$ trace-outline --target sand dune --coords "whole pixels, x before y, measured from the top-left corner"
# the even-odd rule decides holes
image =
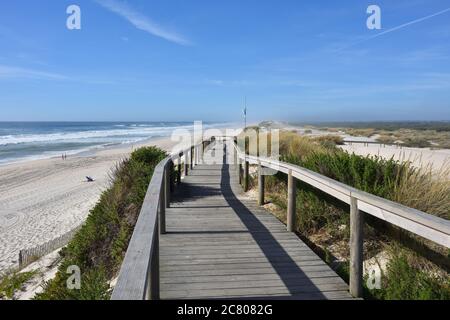
[[[431,150],[427,148],[413,148],[405,147],[399,148],[395,146],[390,146],[388,145],[384,146],[380,144],[370,144],[365,146],[359,143],[360,144],[345,145],[340,147],[345,151],[359,155],[365,156],[369,155],[374,156],[379,156],[385,159],[392,159],[400,161],[410,161],[412,165],[418,168],[430,168],[435,172],[439,172],[445,167],[450,167],[450,150],[444,149]]]
[[[89,156],[73,156],[64,161],[59,158],[33,161],[7,165],[0,167],[0,273],[18,265],[19,250],[36,246],[51,240],[81,224],[87,216],[90,210],[98,200],[101,193],[108,185],[109,181],[108,174],[115,163],[126,157],[132,149],[131,145],[126,147],[104,150]],[[175,143],[168,138],[149,141],[145,144],[156,145],[166,150],[170,149]],[[91,176],[95,178],[95,182],[91,183],[86,182],[85,176]]]

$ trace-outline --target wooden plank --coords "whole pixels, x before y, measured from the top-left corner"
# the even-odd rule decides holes
[[[202,299],[206,299],[210,297],[218,297],[222,298],[227,297],[243,296],[252,297],[260,295],[274,295],[279,294],[290,295],[302,293],[312,293],[315,295],[315,299],[323,299],[326,297],[320,294],[323,291],[338,291],[345,292],[345,289],[339,289],[336,285],[332,284],[330,285],[306,286],[300,285],[287,288],[283,286],[263,287],[235,288],[211,289],[207,290],[197,289],[193,289],[189,290],[183,289],[168,290],[164,288],[163,293],[165,298],[180,299],[189,297],[191,299],[197,298]],[[348,292],[346,297],[349,297]]]
[[[237,263],[233,262],[225,264],[218,264],[210,261],[203,264],[177,264],[169,265],[166,263],[162,263],[161,269],[165,272],[178,271],[217,270],[224,270],[225,273],[228,270],[245,270],[252,269],[254,270],[262,268],[272,268],[277,272],[281,272],[287,268],[291,268],[304,270],[308,270],[310,268],[317,270],[323,267],[328,267],[322,260],[318,259],[303,261],[299,262],[295,262],[295,266],[292,265],[292,262],[282,262],[254,261],[247,261],[244,263]]]
[[[232,274],[222,275],[224,274],[190,274],[186,272],[181,274],[176,274],[174,273],[170,276],[162,277],[161,283],[171,284],[188,283],[230,282],[243,282],[253,280],[276,280],[283,281],[278,274],[272,270],[268,269],[265,273],[260,273]],[[321,278],[325,279],[332,278],[337,278],[335,272],[328,270],[300,274],[294,269],[284,271],[283,275],[283,279],[290,279],[294,280],[303,279]]]

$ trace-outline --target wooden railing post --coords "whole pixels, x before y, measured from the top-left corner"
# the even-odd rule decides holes
[[[159,230],[161,234],[165,234],[166,232],[166,195],[167,191],[166,184],[166,174],[167,170],[164,170],[164,174],[163,183],[160,194],[159,213]]]
[[[188,153],[190,152],[186,151],[184,154],[184,175],[185,177],[188,176],[189,169],[188,158]]]
[[[191,147],[190,150],[189,154],[190,158],[190,163],[189,163],[191,171],[193,169],[193,165],[194,151],[194,147]]]
[[[175,165],[173,161],[171,161],[170,164],[170,180],[169,178],[170,184],[170,189],[171,195],[173,191],[174,193],[175,187],[176,176],[175,169]]]
[[[150,290],[149,299],[152,300],[159,300],[160,298],[160,276],[159,253],[159,235],[156,231],[155,238],[155,240],[153,249],[153,253],[151,261],[150,270]]]
[[[292,170],[289,170],[288,175],[288,195],[287,216],[287,229],[290,233],[295,231],[295,227],[296,221],[295,222],[296,208],[296,182],[292,174]]]
[[[244,166],[244,185],[243,187],[245,192],[247,192],[249,188],[249,162],[246,160],[245,159]]]
[[[244,169],[244,191],[247,192],[249,188],[249,163],[247,160],[247,155],[249,152],[249,139],[247,136],[245,139],[245,148]]]
[[[239,185],[240,184],[242,183],[241,178],[241,170],[242,170],[238,153],[237,146],[237,138],[235,138],[234,141],[234,145],[235,159],[235,163],[238,180]]]
[[[194,164],[195,166],[199,164],[198,157],[198,146],[195,146],[194,149]]]
[[[194,163],[196,165],[198,165],[199,161],[198,160],[198,146],[195,146],[194,149],[195,150]]]
[[[237,164],[237,172],[239,185],[242,185],[242,166],[241,161],[238,157]]]
[[[181,161],[182,153],[180,153],[179,156],[177,164],[177,184],[180,184],[181,182],[181,175],[182,165]]]
[[[169,162],[166,167],[164,171],[164,186],[165,190],[164,195],[165,199],[164,200],[165,207],[168,208],[170,207],[170,198],[171,186],[170,188],[171,182],[171,166]]]
[[[263,169],[260,162],[258,164],[258,205],[263,206],[265,201],[264,198],[265,187],[264,185],[265,181],[265,176],[264,176],[262,171]]]
[[[363,213],[359,211],[357,202],[357,198],[351,197],[350,200],[350,292],[353,297],[359,298],[363,296],[363,288],[362,284],[363,278],[363,228],[364,218]]]

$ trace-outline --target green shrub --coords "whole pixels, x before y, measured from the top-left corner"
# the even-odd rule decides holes
[[[14,299],[14,293],[22,288],[24,284],[36,275],[38,271],[31,271],[29,272],[21,272],[23,273],[16,272],[6,275],[0,279],[0,299],[5,298],[10,299]]]
[[[62,252],[63,260],[55,278],[47,283],[43,292],[37,295],[36,299],[48,300],[55,299],[59,300],[68,299],[85,299],[94,300],[109,299],[109,281],[117,274],[124,256],[142,205],[145,195],[156,165],[166,157],[166,152],[154,147],[147,147],[136,150],[132,153],[129,159],[125,160],[116,166],[112,174],[112,184],[102,195],[98,203],[91,211],[84,225]],[[66,272],[67,268],[72,265],[77,265],[81,271],[81,290],[67,290],[66,282],[69,276]]]
[[[450,300],[450,279],[445,277],[433,276],[428,272],[422,270],[418,267],[414,265],[413,259],[417,258],[411,253],[408,254],[402,253],[398,255],[393,255],[388,264],[387,269],[382,278],[383,281],[382,290],[373,290],[375,297],[388,300]]]

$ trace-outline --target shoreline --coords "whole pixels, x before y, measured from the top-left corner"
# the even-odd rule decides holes
[[[163,127],[164,123],[160,123],[161,127],[147,126],[155,122],[142,122],[143,126],[134,124],[128,130],[124,130],[123,139],[119,141],[96,143],[93,140],[85,142],[88,144],[78,147],[68,146],[64,149],[58,151],[46,150],[39,147],[40,152],[37,154],[24,154],[23,151],[12,151],[17,153],[12,156],[4,158],[0,158],[0,168],[13,164],[25,163],[32,161],[61,158],[62,153],[72,157],[76,156],[91,155],[97,152],[113,149],[122,149],[134,145],[144,145],[150,141],[170,138],[174,130],[186,130],[191,133],[195,130],[194,125],[189,122],[174,122],[173,126]],[[241,127],[238,123],[230,122],[216,122],[212,123],[206,122],[201,122],[201,128],[203,132],[212,129],[224,130],[224,129]],[[141,127],[145,130],[153,130],[153,131],[134,138],[125,137],[126,133],[136,134],[133,130]],[[90,131],[85,131],[75,132],[78,134],[90,132],[96,128],[94,128]],[[104,124],[114,125],[116,122],[104,122]],[[3,138],[11,136],[0,135],[0,143]],[[107,130],[101,129],[105,132],[118,129],[111,128]],[[64,131],[54,133],[63,135]],[[123,122],[120,127],[127,127]],[[43,135],[52,135],[49,133],[43,133]],[[1,144],[0,149],[6,145]],[[41,140],[37,139],[34,143]],[[90,122],[81,122],[85,124]],[[109,137],[106,135],[100,137]],[[40,123],[38,122],[29,122],[32,123]],[[137,134],[142,134],[140,131]],[[39,136],[39,133],[34,134]],[[118,126],[117,123],[114,127]],[[52,139],[47,141],[53,141]]]

